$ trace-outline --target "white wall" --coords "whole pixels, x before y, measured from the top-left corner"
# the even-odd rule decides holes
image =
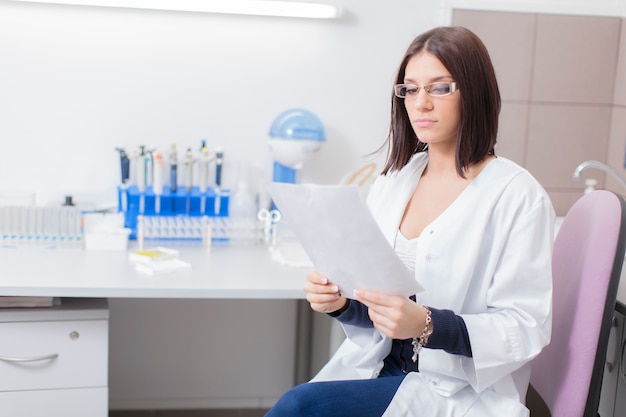
[[[388,0],[383,3],[358,0],[327,0],[346,10],[341,20],[328,21],[222,16],[201,14],[33,4],[0,0],[0,190],[21,189],[36,192],[38,204],[58,203],[69,193],[81,204],[111,205],[120,173],[115,146],[134,148],[141,144],[156,144],[164,150],[174,139],[180,148],[197,148],[204,137],[210,147],[225,146],[227,162],[226,181],[233,181],[233,161],[251,160],[269,176],[268,131],[273,120],[282,110],[302,106],[314,112],[326,126],[327,144],[303,167],[302,181],[332,183],[363,162],[360,157],[377,149],[387,133],[391,84],[397,64],[410,40],[417,34],[438,24],[438,1]],[[156,408],[266,406],[290,386],[293,369],[293,345],[258,353],[259,346],[272,346],[272,341],[295,341],[295,302],[122,300],[111,301],[110,396],[112,408]],[[232,354],[245,359],[232,362]],[[262,327],[264,317],[271,325]]]
[[[0,133],[0,189],[21,189],[35,192],[39,204],[62,201],[64,195],[72,194],[79,203],[104,206],[115,202],[115,188],[120,177],[116,145],[134,149],[141,144],[155,144],[165,151],[174,140],[180,149],[190,146],[197,150],[204,138],[210,147],[224,146],[227,160],[225,181],[233,181],[233,162],[249,160],[270,176],[270,157],[267,147],[268,131],[273,120],[281,111],[294,107],[304,107],[315,113],[325,125],[327,142],[302,170],[301,179],[308,182],[330,183],[338,181],[346,171],[362,164],[360,157],[378,148],[387,131],[389,95],[393,74],[405,48],[414,35],[436,24],[438,1],[394,0],[379,4],[353,0],[328,1],[345,9],[343,19],[328,21],[282,18],[267,18],[24,3],[2,0],[0,4]]]

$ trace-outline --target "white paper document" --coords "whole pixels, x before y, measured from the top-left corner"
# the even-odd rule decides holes
[[[358,187],[351,185],[323,185],[276,183],[270,183],[268,190],[277,207],[310,258],[315,268],[339,286],[343,296],[353,298],[354,289],[372,289],[391,294],[409,296],[418,293],[423,289],[396,254],[385,238],[361,196]]]

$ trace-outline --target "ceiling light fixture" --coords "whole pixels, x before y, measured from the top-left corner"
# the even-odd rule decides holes
[[[341,11],[338,7],[326,4],[305,2],[269,0],[12,0],[25,2],[110,7],[146,9],[230,14],[288,17],[326,19],[334,19],[341,17]]]

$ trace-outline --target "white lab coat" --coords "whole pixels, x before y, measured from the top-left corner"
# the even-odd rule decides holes
[[[418,303],[441,309],[450,309],[463,317],[469,334],[473,354],[470,358],[426,348],[420,354],[419,373],[411,373],[405,378],[384,415],[396,417],[402,416],[427,417],[433,416],[520,417],[529,415],[527,408],[523,405],[530,376],[530,361],[549,343],[551,328],[551,259],[555,213],[546,192],[528,172],[510,160],[499,157],[490,162],[451,205],[422,232],[417,245],[415,277],[426,290],[416,295]],[[391,341],[375,329],[343,325],[347,338],[329,362],[312,381],[375,378],[382,367],[384,358],[390,353]],[[374,184],[368,197],[368,204],[387,240],[392,244],[406,206],[427,163],[428,155],[420,152],[401,171],[379,177]]]

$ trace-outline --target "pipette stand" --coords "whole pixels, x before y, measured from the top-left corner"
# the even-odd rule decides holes
[[[155,209],[155,203],[156,199],[152,187],[148,187],[143,194],[144,202],[144,211],[140,213],[140,202],[142,194],[135,185],[126,188],[118,187],[119,201],[127,201],[127,209],[124,213],[125,226],[131,230],[129,238],[133,240],[137,238],[137,216],[142,215],[146,224],[152,226],[152,231],[169,231],[161,234],[151,235],[144,230],[144,238],[188,239],[202,239],[202,218],[208,218],[211,223],[220,218],[222,224],[227,221],[230,192],[226,190],[220,190],[219,197],[213,188],[208,188],[205,194],[200,192],[198,187],[192,187],[190,192],[181,187],[173,194],[168,187],[164,187],[160,199],[160,209],[158,214]],[[200,232],[190,233],[190,224],[194,225],[193,229],[197,227]],[[216,199],[219,199],[219,212],[215,211]],[[205,202],[203,212],[201,203],[204,198]],[[123,211],[121,205],[118,210]],[[121,194],[126,193],[125,198]]]

